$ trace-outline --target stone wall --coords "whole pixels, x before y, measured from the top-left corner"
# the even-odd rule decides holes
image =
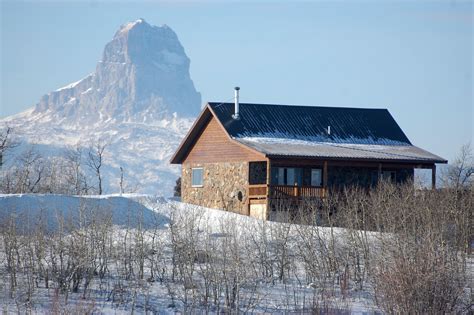
[[[248,215],[247,197],[248,175],[248,162],[227,162],[225,163],[187,163],[182,165],[182,170],[181,197],[183,202],[199,205],[206,207],[225,210]],[[192,168],[203,167],[203,187],[192,187],[191,180]]]

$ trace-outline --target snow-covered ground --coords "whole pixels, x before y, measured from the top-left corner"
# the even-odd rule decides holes
[[[382,235],[377,233],[354,231],[338,228],[309,226],[263,221],[233,213],[186,204],[174,199],[139,194],[95,196],[33,195],[0,195],[0,224],[2,231],[0,246],[0,310],[6,313],[102,313],[106,314],[145,313],[285,313],[293,313],[372,314],[380,312],[375,303],[374,291],[357,244],[358,238],[365,239],[366,244],[376,244]],[[8,271],[8,248],[12,248],[12,233],[18,236],[19,257],[16,289],[11,292],[12,273]],[[61,264],[75,266],[71,269],[53,266],[52,261],[58,258],[58,253],[63,253]],[[68,272],[82,277],[75,293],[72,289],[75,277],[64,279]],[[38,256],[30,269],[24,257],[28,257],[29,250]],[[66,281],[68,289],[62,292],[57,280]],[[49,231],[37,237],[43,227],[47,227]],[[94,265],[94,273],[88,272],[88,265]],[[97,244],[101,251],[93,252]],[[70,251],[74,257],[68,261]],[[100,266],[106,266],[102,274]],[[67,252],[60,251],[62,245]]]
[[[8,218],[16,219],[19,234],[33,234],[42,222],[49,222],[50,233],[68,234],[83,229],[87,231],[92,219],[106,220],[107,215],[111,218],[113,239],[119,249],[127,241],[135,243],[142,230],[149,244],[153,237],[159,240],[156,244],[159,258],[153,261],[161,266],[153,277],[148,270],[151,260],[145,260],[145,275],[143,279],[120,279],[122,268],[120,256],[110,262],[108,274],[102,279],[95,275],[86,292],[80,288],[77,293],[69,293],[67,304],[64,294],[59,294],[52,279],[47,289],[41,278],[30,299],[25,298],[25,279],[21,280],[13,299],[9,295],[9,276],[4,276],[1,281],[1,310],[8,312],[23,312],[29,309],[35,313],[48,313],[54,310],[79,313],[91,310],[100,313],[128,313],[132,308],[138,313],[147,312],[173,313],[193,310],[215,312],[235,309],[246,312],[309,311],[315,301],[325,302],[328,309],[348,310],[358,315],[376,310],[369,292],[360,291],[349,294],[343,299],[337,284],[331,285],[333,291],[322,292],[314,279],[309,279],[303,270],[302,262],[295,259],[297,251],[293,246],[299,231],[295,226],[273,222],[265,222],[237,214],[185,204],[173,199],[134,194],[121,196],[117,195],[83,197],[55,195],[0,195],[0,222],[8,222]],[[176,249],[172,239],[179,237],[184,246],[195,246],[191,251],[197,256],[192,259],[194,284],[190,287],[183,279],[184,270],[172,272]],[[215,254],[230,256],[219,263],[229,265],[213,269],[223,282],[210,287],[219,291],[219,302],[203,303],[204,281],[209,279],[205,274],[211,270],[209,256]],[[259,246],[272,247],[271,251],[288,250],[288,266],[283,266],[283,279],[278,278],[276,257],[269,257],[266,263],[257,261]],[[229,287],[237,290],[238,306],[226,305],[229,285],[226,281],[235,281],[235,285]],[[320,228],[321,237],[328,238],[343,234],[345,230]],[[5,250],[3,242],[1,246],[0,273],[5,274]],[[251,269],[261,264],[268,264],[266,272]],[[289,246],[282,246],[281,240],[287,241]],[[234,276],[227,278],[225,271]],[[189,273],[189,266],[175,268],[185,268]],[[245,259],[237,264],[236,259]],[[60,222],[71,222],[65,225]],[[44,264],[49,260],[46,256]],[[69,227],[59,232],[65,226]]]

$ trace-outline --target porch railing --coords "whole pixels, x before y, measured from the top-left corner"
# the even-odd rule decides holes
[[[271,198],[278,198],[282,199],[285,198],[297,198],[301,197],[306,198],[324,198],[326,195],[326,190],[324,187],[302,186],[273,185],[268,185],[265,184],[261,185],[249,185],[249,198],[265,198],[268,196]],[[270,189],[268,194],[266,189]]]

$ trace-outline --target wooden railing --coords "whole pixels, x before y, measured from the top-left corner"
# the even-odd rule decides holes
[[[326,190],[322,187],[304,186],[292,186],[276,185],[272,185],[270,192],[271,192],[270,197],[273,198],[284,198],[299,197],[320,198],[324,198]]]
[[[326,189],[322,187],[304,186],[296,186],[276,185],[272,185],[268,186],[264,184],[262,185],[249,185],[249,198],[263,198],[267,197],[267,189],[270,188],[270,198],[300,198],[298,197],[307,198],[324,198],[326,195]]]

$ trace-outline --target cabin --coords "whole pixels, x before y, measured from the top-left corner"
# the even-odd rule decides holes
[[[355,185],[369,189],[383,179],[401,183],[413,180],[415,169],[431,169],[433,188],[436,184],[436,163],[448,163],[445,159],[413,145],[398,125],[387,109],[350,108],[336,107],[283,105],[239,103],[238,89],[235,90],[235,103],[207,103],[171,159],[171,164],[182,164],[181,197],[183,202],[230,211],[267,220],[273,220],[275,209],[270,205],[276,200],[323,199],[334,190]]]

